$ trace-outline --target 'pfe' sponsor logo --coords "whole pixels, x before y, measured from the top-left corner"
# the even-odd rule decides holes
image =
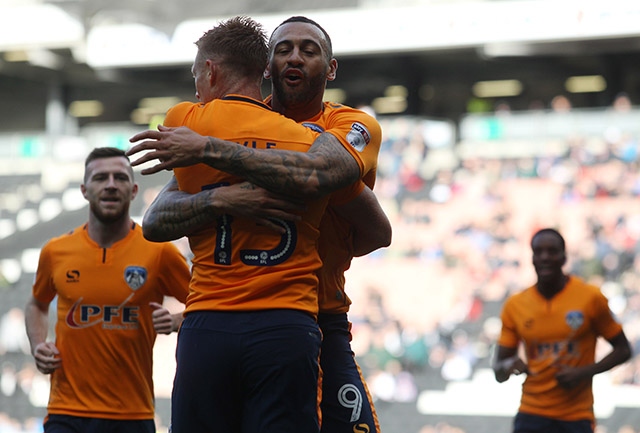
[[[347,140],[357,151],[362,152],[371,139],[371,136],[368,130],[363,124],[357,122],[352,124],[351,129],[346,135]]]
[[[563,340],[561,341],[546,342],[544,343],[536,344],[531,354],[531,359],[535,359],[540,361],[545,360],[557,360],[561,357],[574,356],[577,352],[576,342],[569,340]]]
[[[132,298],[133,292],[119,305],[108,305],[82,304],[83,298],[79,298],[74,304],[68,312],[66,318],[66,324],[73,329],[86,328],[103,323],[103,328],[116,329],[134,329],[138,327],[138,319],[139,307],[136,305],[124,305]]]

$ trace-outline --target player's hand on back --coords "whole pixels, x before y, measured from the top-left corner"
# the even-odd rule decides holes
[[[254,220],[258,224],[272,229],[280,233],[284,231],[283,227],[273,222],[273,219],[280,219],[288,221],[297,221],[301,219],[300,212],[304,212],[307,206],[301,201],[276,194],[254,185],[248,181],[212,190],[215,195],[211,198],[216,201],[216,209],[223,209],[225,213]]]
[[[130,142],[135,143],[141,141],[126,152],[129,157],[144,151],[148,151],[130,163],[133,167],[154,160],[160,161],[155,165],[141,170],[142,175],[152,174],[164,170],[193,165],[201,161],[204,155],[207,144],[207,138],[200,135],[185,126],[172,128],[159,125],[157,130],[148,130],[137,134],[130,138]]]

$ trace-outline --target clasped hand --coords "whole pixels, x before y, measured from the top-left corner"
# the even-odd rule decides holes
[[[141,171],[143,175],[153,174],[165,170],[193,165],[202,161],[208,141],[207,137],[202,136],[184,126],[172,128],[159,125],[157,130],[148,130],[137,134],[130,138],[131,144],[141,141],[126,152],[129,157],[144,151],[149,151],[131,162],[131,166],[137,166],[157,159],[160,162]]]

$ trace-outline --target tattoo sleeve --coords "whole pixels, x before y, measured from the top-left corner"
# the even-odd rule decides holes
[[[314,142],[308,152],[301,152],[282,150],[257,150],[233,143],[210,137],[204,153],[204,163],[214,168],[243,177],[247,180],[270,191],[294,197],[315,198],[323,196],[355,182],[360,176],[360,169],[356,160],[342,145],[337,138],[328,133],[323,133]]]
[[[202,228],[215,219],[215,215],[208,211],[212,191],[206,191],[196,194],[190,194],[179,190],[175,176],[162,190],[155,199],[145,213],[142,225],[144,235],[149,241],[160,242],[171,241],[188,235]]]

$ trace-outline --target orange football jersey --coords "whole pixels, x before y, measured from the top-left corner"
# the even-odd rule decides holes
[[[62,366],[51,374],[51,390],[47,413],[122,420],[154,419],[152,368],[153,345],[157,336],[153,327],[151,302],[162,303],[165,295],[174,297],[182,302],[186,301],[190,276],[190,270],[184,257],[172,243],[152,243],[143,238],[141,227],[133,223],[128,235],[109,248],[102,248],[89,237],[85,225],[47,242],[41,251],[32,295],[40,302],[49,303],[57,296],[57,315],[55,343],[60,352]]]
[[[324,199],[309,201],[300,221],[277,221],[286,231],[282,235],[245,218],[220,215],[214,226],[189,236],[189,240],[193,255],[193,272],[186,312],[201,310],[234,310],[293,309],[307,312],[315,316],[318,311],[317,287],[318,283],[316,273],[321,264],[317,249],[318,228],[328,200]],[[264,102],[233,95],[204,104],[184,102],[177,105],[168,111],[165,121],[165,126],[186,126],[203,135],[216,137],[260,149],[273,149],[307,151],[318,134],[273,111]],[[242,179],[201,164],[173,170],[180,189],[190,193],[240,182]]]
[[[606,298],[597,287],[588,284],[572,275],[564,289],[550,299],[544,298],[534,286],[511,296],[505,303],[501,315],[503,327],[497,344],[516,349],[521,341],[524,345],[529,372],[523,385],[520,412],[569,421],[584,419],[594,419],[592,387],[588,384],[570,389],[564,389],[558,386],[555,376],[561,364],[575,367],[594,363],[597,337],[612,338],[623,329],[612,315]]]

